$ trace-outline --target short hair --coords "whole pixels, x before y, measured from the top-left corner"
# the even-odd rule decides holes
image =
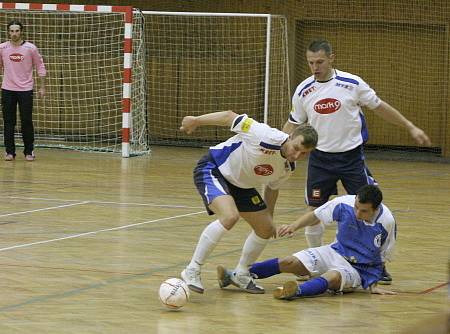
[[[21,31],[23,30],[23,24],[19,21],[14,19],[14,20],[9,21],[7,24],[7,29],[9,30],[12,25],[17,25],[19,26]]]
[[[317,52],[321,50],[325,50],[324,51],[327,56],[330,56],[333,52],[332,47],[329,41],[325,39],[316,39],[311,42],[308,47],[308,50],[312,52]]]
[[[368,185],[361,187],[357,192],[358,201],[363,204],[370,203],[372,204],[373,209],[377,209],[381,203],[383,198],[381,190],[376,186],[374,185]]]
[[[318,138],[318,134],[316,130],[310,125],[305,123],[306,124],[302,124],[292,131],[291,135],[291,139],[294,139],[300,135],[304,136],[303,137],[302,145],[306,148],[314,148],[317,146]]]

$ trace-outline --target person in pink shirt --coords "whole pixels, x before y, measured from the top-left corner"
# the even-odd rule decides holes
[[[2,107],[4,126],[4,143],[6,150],[5,161],[13,161],[16,155],[15,148],[14,132],[16,124],[16,109],[18,104],[20,117],[25,159],[32,162],[35,158],[34,151],[34,128],[32,119],[34,79],[33,78],[33,68],[37,70],[39,88],[38,92],[40,97],[45,96],[45,83],[46,69],[42,57],[34,44],[23,40],[22,36],[23,24],[16,20],[12,20],[7,25],[8,32],[10,40],[0,44],[0,67],[3,71],[2,92]]]

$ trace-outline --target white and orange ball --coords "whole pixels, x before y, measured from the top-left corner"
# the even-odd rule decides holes
[[[182,280],[178,278],[169,278],[163,282],[160,286],[159,291],[159,298],[163,305],[170,309],[178,309],[184,306],[189,300],[190,294],[189,289],[186,283]]]

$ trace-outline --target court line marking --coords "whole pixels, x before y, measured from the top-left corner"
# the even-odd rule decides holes
[[[88,200],[83,201],[83,202],[95,204],[104,204],[125,205],[144,206],[157,207],[180,208],[201,208],[204,206],[192,206],[180,205],[158,204],[140,203],[132,202],[134,203],[126,202],[104,201]],[[20,199],[23,200],[36,200],[47,201],[70,202],[79,202],[83,200],[77,200],[65,199],[45,198],[35,197],[30,197],[8,196],[0,196],[0,198]]]
[[[5,217],[17,215],[31,213],[43,211],[45,211],[57,209],[74,206],[81,205],[89,203],[88,201],[84,201],[75,203],[69,204],[67,204],[51,207],[44,208],[32,210],[17,212],[6,214],[0,214],[0,218],[3,217]]]
[[[167,204],[159,204],[128,202],[103,201],[89,200],[85,200],[88,204],[104,204],[125,205],[144,206],[155,207],[178,208],[194,209],[203,208],[204,206],[171,205]],[[25,200],[37,200],[46,201],[69,202],[79,202],[84,200],[77,199],[61,199],[49,198],[31,197],[9,196],[0,196],[0,198],[18,199]],[[303,207],[280,207],[280,206],[276,209],[281,210],[298,211],[302,212],[306,212],[306,207],[302,208]]]
[[[2,252],[14,249],[23,248],[36,245],[50,243],[64,240],[77,238],[89,235],[92,235],[104,232],[115,231],[137,226],[168,220],[190,216],[205,213],[204,209],[203,211],[180,215],[162,218],[157,219],[143,222],[126,225],[116,227],[112,228],[103,229],[82,233],[71,235],[64,237],[57,238],[45,240],[29,243],[18,245],[2,248],[0,248],[0,252]]]

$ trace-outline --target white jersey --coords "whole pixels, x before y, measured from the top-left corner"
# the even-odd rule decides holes
[[[280,149],[282,144],[289,138],[288,134],[262,123],[256,121],[246,115],[240,115],[232,122],[231,131],[238,133],[224,142],[210,148],[209,152],[225,179],[237,187],[248,189],[266,185],[273,189],[277,189],[281,183],[288,179],[295,168],[295,163],[291,163],[282,157]]]
[[[366,106],[371,109],[378,107],[382,101],[377,96],[373,89],[358,76],[342,71],[335,70],[332,78],[325,82],[318,82],[312,76],[302,82],[297,88],[292,98],[292,110],[289,117],[289,122],[296,124],[307,122],[318,132],[318,142],[317,149],[324,152],[346,152],[360,145],[368,139],[368,135],[364,117],[360,106]]]

